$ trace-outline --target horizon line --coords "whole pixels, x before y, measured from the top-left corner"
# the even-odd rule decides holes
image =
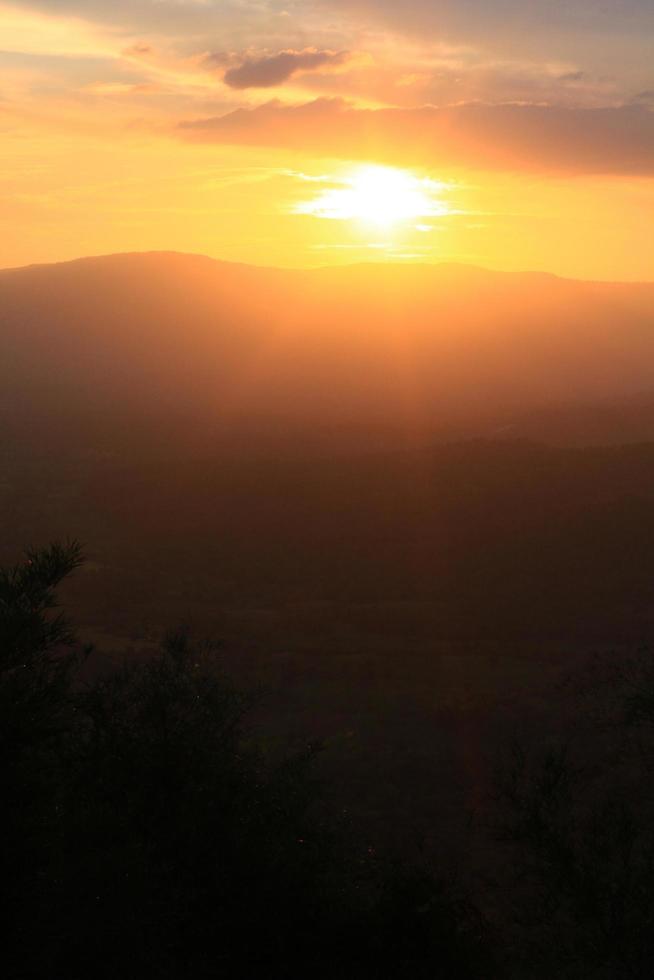
[[[453,268],[480,272],[501,276],[542,276],[566,282],[577,282],[587,284],[649,286],[654,286],[654,279],[609,279],[566,276],[543,269],[505,269],[452,260],[402,262],[398,261],[361,260],[357,262],[311,266],[283,266],[243,262],[219,258],[200,252],[189,252],[172,249],[147,249],[145,250],[86,254],[67,259],[39,262],[32,262],[21,265],[0,268],[0,274],[55,267],[104,259],[156,256],[173,256],[200,259],[220,265],[291,274],[358,269],[363,267],[394,268],[406,269],[410,267],[427,268]]]

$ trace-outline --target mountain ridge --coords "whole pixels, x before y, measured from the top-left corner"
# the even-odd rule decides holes
[[[82,265],[105,261],[143,259],[167,259],[196,260],[224,268],[250,269],[269,272],[311,274],[362,270],[415,269],[434,272],[466,272],[486,274],[493,277],[504,278],[530,277],[582,284],[616,286],[654,286],[654,280],[618,280],[575,278],[561,275],[545,270],[527,268],[517,270],[497,269],[473,263],[450,261],[428,262],[390,262],[366,261],[337,265],[287,267],[239,262],[226,259],[220,259],[201,253],[165,249],[125,252],[103,253],[48,262],[38,262],[0,268],[0,276],[7,274]]]
[[[654,284],[592,283],[561,279],[546,274],[506,273],[453,265],[365,265],[307,270],[270,269],[175,252],[122,253],[0,272],[0,413],[15,420],[32,419],[34,432],[58,416],[63,434],[71,419],[103,418],[106,431],[119,416],[138,423],[157,416],[163,433],[173,417],[189,418],[197,429],[250,439],[253,431],[276,432],[275,439],[310,438],[328,432],[346,442],[355,431],[375,433],[383,444],[418,445],[441,439],[514,432],[515,421],[541,412],[535,431],[543,433],[542,413],[561,408],[624,403],[643,393],[654,395]],[[611,440],[654,437],[648,411],[635,408],[606,424]],[[576,432],[592,431],[592,442],[601,439],[602,425],[589,418],[576,422]],[[531,436],[534,430],[519,424],[516,435]],[[564,433],[566,423],[559,418],[556,432]]]

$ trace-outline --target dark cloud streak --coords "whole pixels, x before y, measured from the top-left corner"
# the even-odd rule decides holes
[[[241,65],[228,69],[223,79],[228,86],[238,89],[274,87],[283,83],[299,72],[308,72],[343,65],[349,57],[348,53],[311,49],[300,51],[286,50],[275,55],[245,60]]]
[[[185,137],[220,143],[264,145],[297,149],[316,154],[394,163],[568,175],[601,174],[654,176],[654,112],[642,104],[600,109],[578,109],[533,105],[494,105],[474,104],[442,108],[358,110],[342,99],[320,99],[300,106],[285,106],[275,101],[254,109],[240,109],[222,116],[182,123],[179,130]]]

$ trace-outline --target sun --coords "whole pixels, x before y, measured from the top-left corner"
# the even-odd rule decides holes
[[[449,209],[440,196],[446,185],[428,178],[419,177],[406,170],[374,165],[356,167],[340,178],[332,181],[333,186],[325,190],[312,200],[302,203],[296,207],[295,212],[335,220],[353,220],[387,229],[397,224],[431,216],[439,216],[449,213]]]

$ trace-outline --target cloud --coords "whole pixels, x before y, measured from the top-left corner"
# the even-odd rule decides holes
[[[180,60],[180,78],[206,59],[205,72],[224,75],[232,92],[254,92],[282,84],[303,71],[302,87],[318,94],[341,95],[375,105],[413,106],[475,101],[574,102],[585,105],[615,104],[652,87],[651,35],[654,28],[654,2],[648,0],[463,0],[261,0],[0,0],[0,47],[23,51],[87,53],[97,51],[106,55],[133,46],[129,61],[139,60],[138,49],[152,47],[166,57],[165,70],[173,72],[173,59]],[[371,60],[367,68],[345,51],[367,51]],[[141,53],[142,64],[154,68],[154,56]],[[417,80],[411,85],[397,84],[407,77]],[[207,51],[226,51],[226,55],[207,56]],[[256,94],[243,97],[243,103],[257,100]],[[2,12],[11,16],[8,25],[2,22]],[[548,68],[560,69],[558,79]]]
[[[582,82],[586,77],[586,73],[582,71],[569,71],[571,72],[566,72],[559,75],[557,80],[566,83]]]
[[[228,86],[238,89],[274,87],[283,83],[298,73],[315,71],[319,69],[343,65],[349,58],[349,52],[337,52],[308,48],[301,51],[286,50],[275,55],[245,60],[241,65],[228,69],[225,73],[223,79]]]
[[[365,30],[369,37],[374,29],[388,32],[398,44],[401,36],[423,45],[438,43],[458,44],[483,50],[488,56],[505,59],[517,56],[532,61],[569,61],[594,75],[612,75],[622,82],[624,91],[651,87],[652,63],[652,37],[654,30],[654,3],[650,0],[503,0],[394,0],[313,0],[314,5],[355,30]]]
[[[539,47],[557,37],[591,34],[605,38],[617,34],[636,36],[654,28],[654,10],[650,0],[616,0],[600,3],[595,0],[469,0],[464,3],[459,0],[404,0],[403,4],[395,0],[313,0],[316,5],[332,12],[337,11],[367,21],[382,22],[401,32],[450,38],[457,37],[489,39],[499,37],[507,41],[518,37]]]
[[[641,105],[654,108],[654,89],[648,89],[636,94],[631,101],[635,105]]]
[[[54,17],[73,16],[103,26],[110,25],[131,36],[143,35],[160,40],[166,39],[184,49],[197,44],[205,49],[216,43],[223,43],[234,49],[243,49],[255,44],[259,47],[302,47],[307,37],[320,46],[328,45],[313,28],[326,17],[324,8],[314,13],[314,0],[178,0],[0,0],[0,4],[10,4],[14,9],[41,12]]]
[[[179,131],[187,138],[230,144],[249,144],[299,149],[319,155],[403,164],[555,174],[605,174],[654,176],[654,111],[643,105],[631,105],[614,108],[580,109],[551,106],[506,104],[502,105],[470,104],[441,108],[357,109],[343,99],[320,99],[302,105],[286,106],[274,101],[253,109],[239,109],[224,115],[181,123]]]
[[[12,0],[16,7],[37,8],[54,13],[73,13],[105,22],[116,21],[147,27],[157,26],[176,31],[185,29],[194,32],[200,27],[214,28],[225,20],[284,15],[288,18],[303,18],[321,15],[332,23],[336,14],[352,14],[368,23],[385,21],[400,29],[470,34],[474,30],[484,34],[491,30],[527,34],[544,27],[559,32],[641,33],[654,25],[654,11],[650,0],[546,0],[469,0],[463,3],[459,0],[405,0],[402,4],[395,0],[176,0]]]
[[[125,49],[126,54],[135,56],[137,57],[149,55],[153,53],[153,49],[151,45],[139,43]]]
[[[71,15],[104,24],[117,24],[127,29],[154,30],[168,34],[195,33],[199,30],[210,30],[228,19],[235,20],[248,5],[238,0],[169,0],[10,0],[12,6],[29,10],[39,10],[54,16]]]
[[[95,26],[80,18],[74,17],[57,17],[28,11],[0,2],[0,50],[4,53],[11,53],[50,57],[108,58],[115,56],[119,43],[117,32]]]

